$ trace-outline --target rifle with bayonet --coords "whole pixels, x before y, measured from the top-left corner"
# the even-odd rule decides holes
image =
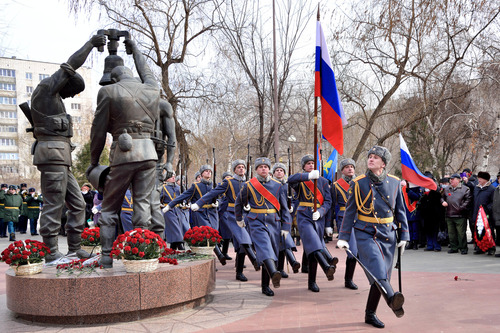
[[[217,169],[216,162],[215,147],[212,148],[213,156],[213,188],[217,187],[216,186],[216,167]],[[212,203],[215,204],[217,202],[217,198],[214,198]]]
[[[289,210],[293,209],[292,208],[292,189],[290,185],[291,184],[288,184],[287,189],[287,202]],[[292,173],[292,169],[290,155],[290,149],[289,147],[287,152],[288,156],[288,177],[290,177]]]

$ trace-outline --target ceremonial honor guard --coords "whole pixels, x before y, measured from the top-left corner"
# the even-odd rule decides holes
[[[179,205],[179,209],[178,214],[179,222],[182,227],[182,231],[183,235],[190,229],[190,209],[189,205],[184,202],[180,204]],[[184,176],[176,176],[176,184],[179,186],[180,190],[180,194],[182,194],[184,190],[181,182],[181,178],[184,183]]]
[[[357,242],[358,258],[363,265],[371,285],[365,313],[365,322],[381,329],[385,326],[376,315],[376,310],[382,293],[389,306],[398,317],[405,315],[403,310],[404,296],[399,292],[394,292],[390,283],[394,254],[397,245],[402,253],[409,238],[408,227],[399,178],[387,174],[385,168],[392,156],[386,147],[375,146],[368,151],[367,173],[356,178],[351,182],[347,204],[339,236],[338,247],[349,249],[349,242],[354,227],[354,236]],[[398,223],[400,234],[401,241],[397,241]]]
[[[262,285],[262,293],[268,296],[274,296],[274,292],[270,289],[269,284],[271,278],[274,287],[278,289],[280,285],[281,275],[276,266],[278,258],[279,246],[280,237],[285,237],[289,234],[291,226],[291,217],[287,207],[286,196],[281,183],[271,178],[270,174],[271,164],[270,160],[265,157],[256,158],[255,165],[257,176],[246,182],[240,191],[235,203],[235,217],[238,225],[243,228],[248,224],[252,240],[255,247],[258,262],[263,264],[261,287]],[[244,207],[248,205],[250,209],[244,220],[243,213]]]
[[[332,221],[334,218],[337,224],[337,229],[341,230],[344,214],[348,196],[349,184],[352,179],[355,178],[355,161],[349,158],[341,161],[339,165],[341,176],[337,181],[333,183],[331,188],[332,198],[332,207],[333,205],[332,214],[333,212]],[[356,259],[348,253],[346,260],[345,281],[345,287],[354,290],[358,289],[357,285],[352,281],[356,265]],[[354,256],[357,256],[357,251],[356,238],[352,236],[349,241],[349,247]],[[327,234],[332,234],[333,232],[332,227],[327,227]]]
[[[132,221],[133,215],[133,197],[131,192],[128,188],[124,196],[120,215],[120,218],[122,226],[124,232],[130,231],[134,229],[134,226]]]
[[[232,234],[227,221],[226,214],[225,214],[228,207],[228,199],[224,193],[218,200],[219,202],[218,210],[219,226],[219,233],[223,240],[222,244],[222,248],[221,250],[227,261],[232,259],[228,254],[229,244],[232,238]],[[222,176],[222,182],[226,178],[232,175],[230,172],[224,172]]]
[[[42,195],[37,195],[35,188],[29,188],[28,192],[28,196],[26,197],[27,207],[27,215],[30,222],[30,231],[32,236],[38,235],[37,230],[38,220],[40,212],[40,205],[43,201]]]
[[[179,218],[180,210],[179,205],[178,205],[164,213],[165,229],[165,234],[167,242],[170,244],[170,248],[176,250],[184,250],[184,231]],[[166,205],[180,195],[180,188],[175,182],[175,175],[171,175],[173,176],[167,179],[165,184],[162,185],[160,194],[160,198],[162,205]]]
[[[314,159],[312,155],[304,155],[301,160],[301,165],[304,172],[295,174],[289,177],[288,184],[297,192],[299,203],[297,210],[297,219],[298,227],[302,240],[303,247],[308,259],[308,289],[314,292],[319,292],[319,288],[316,283],[317,264],[319,263],[329,281],[333,280],[338,258],[332,257],[326,248],[323,238],[325,230],[325,218],[331,206],[331,195],[328,180],[319,176],[319,170],[314,170]],[[314,185],[312,180],[317,179],[317,189],[316,206],[317,210],[313,212],[314,204]]]
[[[232,162],[233,176],[225,177],[222,183],[199,199],[196,203],[192,205],[192,209],[197,209],[202,206],[211,202],[220,195],[224,195],[227,199],[227,209],[224,215],[228,226],[232,234],[234,247],[237,253],[236,264],[236,279],[244,282],[248,280],[243,273],[245,254],[247,255],[257,271],[260,269],[260,265],[258,264],[254,250],[251,247],[252,241],[246,228],[240,228],[236,222],[235,213],[235,202],[240,192],[240,190],[245,184],[246,179],[245,174],[246,170],[245,161],[239,159]]]
[[[28,219],[28,212],[27,203],[28,191],[27,184],[25,183],[21,183],[19,187],[20,189],[18,193],[19,194],[20,194],[23,200],[23,204],[21,209],[20,211],[20,215],[17,223],[16,230],[20,232],[20,234],[26,234]]]
[[[199,171],[201,177],[201,181],[195,181],[190,188],[176,198],[175,198],[163,208],[163,213],[167,212],[178,204],[184,202],[195,202],[212,189],[213,185],[211,178],[213,171],[211,165],[202,165]],[[218,217],[217,212],[218,202],[203,205],[194,211],[191,207],[192,212],[191,214],[193,221],[193,226],[209,226],[216,230],[219,229]],[[219,246],[215,244],[214,252],[222,265],[226,265],[226,259],[222,253]]]
[[[297,251],[295,243],[292,238],[290,233],[285,237],[281,237],[280,242],[280,249],[278,259],[278,268],[283,278],[288,278],[288,274],[284,270],[285,256],[292,267],[294,273],[298,273],[300,268],[300,263],[296,260],[295,256],[292,251]],[[286,196],[288,193],[288,185],[285,179],[286,172],[286,168],[284,164],[280,163],[275,163],[272,168],[273,178],[283,184],[282,189]],[[293,212],[293,205],[290,209],[290,214],[294,213]]]

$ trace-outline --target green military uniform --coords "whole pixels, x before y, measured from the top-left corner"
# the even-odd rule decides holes
[[[15,194],[7,193],[0,191],[0,200],[4,205],[4,223],[7,223],[8,229],[10,236],[10,241],[15,240],[15,234],[14,223],[17,223],[22,205],[22,198],[19,194]],[[11,188],[12,186],[8,187]]]
[[[42,195],[36,195],[34,188],[30,188],[30,194],[26,197],[27,207],[27,216],[30,222],[30,229],[31,235],[38,235],[37,231],[37,227],[40,210],[40,204],[43,203],[43,199]]]
[[[6,230],[7,226],[4,222],[4,208],[5,206],[3,202],[0,202],[0,238],[5,238],[6,236]],[[4,188],[8,187],[7,184],[1,184],[1,192],[4,192]]]

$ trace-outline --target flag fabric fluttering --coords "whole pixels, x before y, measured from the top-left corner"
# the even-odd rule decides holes
[[[413,184],[426,188],[433,190],[437,190],[437,185],[434,180],[430,178],[423,175],[419,170],[415,164],[412,158],[408,148],[400,132],[400,142],[401,160],[402,178],[408,181]]]
[[[316,165],[318,171],[320,171],[320,176],[321,174],[322,168],[321,164],[322,160],[322,153],[321,140],[316,147],[317,152],[317,156]]]
[[[326,163],[324,164],[323,169],[323,177],[327,179],[331,182],[335,181],[334,180],[334,176],[337,170],[338,157],[338,153],[336,149],[334,149],[332,153],[330,155]]]
[[[333,69],[329,55],[323,31],[319,19],[317,22],[315,67],[315,96],[321,98],[321,106],[322,132],[327,141],[337,150],[339,154],[343,155],[343,126],[347,125],[347,122],[342,105],[340,101],[334,75]]]

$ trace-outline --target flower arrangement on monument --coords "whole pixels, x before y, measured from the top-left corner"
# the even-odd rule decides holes
[[[186,232],[183,239],[187,242],[190,247],[212,247],[221,242],[222,238],[217,230],[208,226],[203,226],[199,227],[195,226],[196,227],[191,228]]]
[[[95,269],[100,267],[98,260],[91,261],[89,264],[85,263],[89,259],[75,259],[68,263],[58,264],[56,267],[57,271],[56,276],[60,276],[63,273],[67,273],[68,275],[72,275],[78,272],[77,277],[83,274],[90,274],[97,271]]]
[[[118,259],[135,260],[139,260],[158,259],[161,255],[162,249],[166,248],[166,243],[158,234],[145,229],[137,228],[118,236],[113,245],[111,256]]]
[[[81,236],[81,245],[84,246],[99,246],[100,244],[100,230],[99,226],[94,228],[85,228]]]
[[[48,247],[44,243],[34,240],[27,239],[23,241],[19,240],[12,243],[3,251],[2,251],[0,260],[13,267],[15,267],[15,275],[31,275],[39,273],[42,271],[43,264],[42,262],[44,258],[50,251]]]
[[[161,255],[161,256],[159,259],[159,263],[168,263],[173,265],[177,265],[178,263],[176,256],[181,252],[169,248],[165,248]]]
[[[28,264],[40,263],[42,262],[46,254],[50,253],[49,249],[44,243],[34,240],[28,239],[24,241],[19,240],[12,243],[1,253],[1,261],[3,261],[7,264],[11,266],[30,265]]]

